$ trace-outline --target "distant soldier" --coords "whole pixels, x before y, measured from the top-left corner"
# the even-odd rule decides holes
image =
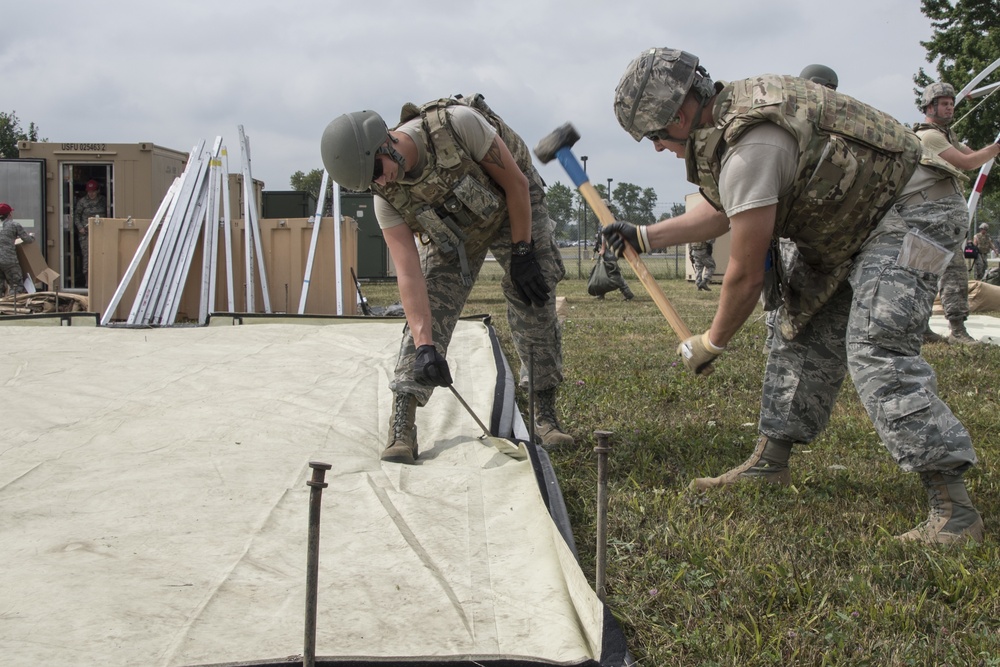
[[[599,228],[595,235],[595,244],[594,248],[595,258],[595,262],[600,261],[604,261],[608,276],[618,290],[622,293],[624,300],[629,301],[634,298],[634,294],[621,274],[618,258],[613,251],[605,244],[603,236]],[[595,295],[597,299],[602,300],[606,297],[603,293]]]
[[[989,235],[987,223],[980,223],[978,232],[973,239],[973,243],[976,247],[978,251],[975,259],[974,268],[975,280],[982,280],[985,274],[987,268],[989,252],[997,249]]]
[[[949,225],[960,231],[959,247],[963,246],[967,233],[968,207],[960,184],[969,181],[963,171],[980,167],[1000,153],[1000,145],[991,144],[977,151],[972,150],[960,142],[950,128],[954,118],[955,92],[951,84],[936,82],[928,85],[923,92],[919,107],[925,114],[924,122],[916,124],[913,129],[920,139],[923,150],[921,163],[929,168],[918,173],[917,180],[910,186],[911,192],[900,198],[897,204],[903,217],[915,216]],[[965,322],[969,315],[968,292],[968,278],[963,252],[955,252],[940,279],[939,288],[942,305],[951,330],[950,341],[967,344],[977,343],[966,331]],[[928,331],[924,336],[925,342],[934,342],[934,334]]]
[[[34,237],[25,231],[22,226],[11,217],[13,210],[9,204],[0,202],[0,296],[7,292],[7,284],[10,284],[10,294],[18,294],[25,293],[23,273],[18,262],[15,245],[16,239],[20,238],[24,243],[34,243]]]
[[[89,180],[85,186],[86,194],[77,200],[74,211],[74,222],[81,251],[82,266],[85,286],[88,282],[89,260],[89,243],[88,220],[93,217],[107,217],[107,200],[104,195],[100,193],[100,187],[97,181]]]
[[[713,250],[715,239],[704,241],[689,244],[689,254],[692,264],[694,272],[696,288],[700,291],[711,291],[709,285],[713,277],[716,267],[716,263],[713,257]]]

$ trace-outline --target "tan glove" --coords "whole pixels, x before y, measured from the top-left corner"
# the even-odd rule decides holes
[[[726,349],[718,347],[711,342],[708,330],[700,335],[691,337],[685,340],[678,346],[677,351],[686,367],[694,373],[705,376],[710,375],[714,370],[711,365],[716,358]]]

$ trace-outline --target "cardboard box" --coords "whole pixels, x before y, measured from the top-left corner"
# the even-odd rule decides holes
[[[15,245],[20,267],[26,276],[30,276],[33,280],[44,283],[51,287],[60,274],[50,268],[43,257],[38,242],[26,244],[19,239],[15,239]]]

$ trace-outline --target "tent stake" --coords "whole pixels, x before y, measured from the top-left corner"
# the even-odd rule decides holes
[[[597,439],[598,443],[594,450],[597,454],[598,473],[597,508],[596,578],[596,591],[599,598],[603,603],[606,593],[607,536],[608,499],[607,494],[607,486],[608,480],[607,463],[608,455],[611,451],[610,440],[612,432],[597,430],[594,434]]]
[[[322,489],[329,485],[324,481],[326,471],[332,468],[331,464],[312,461],[308,464],[313,470],[312,478],[305,483],[310,487],[307,569],[306,601],[303,664],[306,667],[315,667],[315,655],[317,612],[320,521]]]

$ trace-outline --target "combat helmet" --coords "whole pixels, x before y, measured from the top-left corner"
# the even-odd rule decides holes
[[[810,80],[816,83],[835,90],[838,88],[839,80],[835,71],[830,67],[820,64],[810,64],[803,69],[798,77]]]
[[[951,84],[943,82],[935,82],[928,85],[924,90],[921,97],[920,111],[924,112],[929,105],[933,104],[936,99],[942,97],[950,97],[954,99],[956,95],[954,88]]]
[[[704,68],[699,65],[699,58],[687,52],[668,48],[649,48],[628,65],[615,91],[614,111],[620,125],[638,142],[649,133],[664,128],[674,120],[688,92],[694,89],[704,103],[714,93],[714,85]]]
[[[324,130],[321,141],[321,155],[324,166],[331,178],[343,187],[359,192],[367,190],[372,183],[374,167],[377,151],[389,137],[387,125],[380,115],[373,111],[366,110],[342,115],[330,122]]]

